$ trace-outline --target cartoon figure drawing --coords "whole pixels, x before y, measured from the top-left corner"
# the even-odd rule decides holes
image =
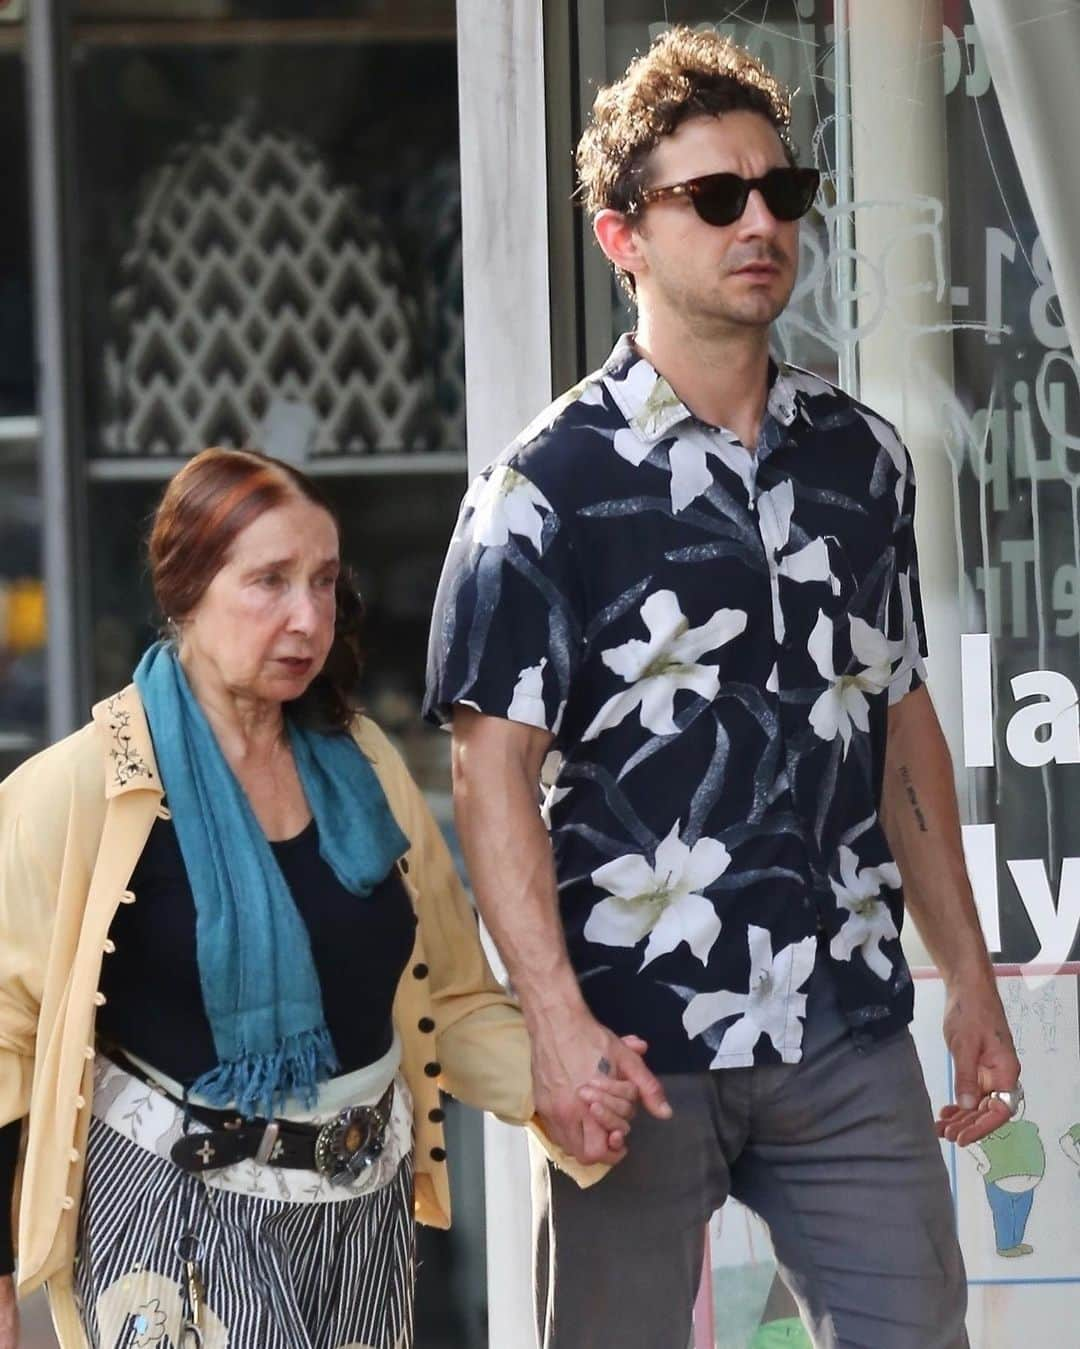
[[[793,1297],[778,1275],[775,1275],[761,1317],[761,1321],[747,1349],[813,1349],[811,1338],[799,1318],[797,1305]]]
[[[1069,1161],[1077,1167],[1078,1173],[1080,1179],[1080,1121],[1065,1132],[1059,1140],[1059,1144]]]
[[[968,1148],[983,1178],[993,1220],[997,1255],[1008,1258],[1030,1255],[1034,1248],[1023,1239],[1033,1203],[1035,1190],[1044,1177],[1046,1165],[1046,1152],[1037,1125],[1024,1118],[1024,1105],[1021,1101],[1017,1116],[982,1140]]]
[[[1046,987],[1032,1003],[1032,1011],[1040,1026],[1044,1051],[1050,1053],[1057,1052],[1057,1035],[1059,1016],[1061,1005],[1052,984]]]
[[[797,1317],[761,1323],[749,1345],[749,1349],[812,1349],[812,1342],[801,1321]]]

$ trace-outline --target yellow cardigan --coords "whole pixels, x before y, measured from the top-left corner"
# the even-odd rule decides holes
[[[0,787],[0,1125],[25,1117],[25,1154],[16,1198],[19,1289],[23,1294],[47,1281],[54,1320],[63,1349],[85,1346],[70,1289],[92,1091],[95,1011],[104,999],[98,989],[101,967],[113,947],[108,934],[118,903],[138,902],[127,886],[157,816],[167,814],[143,708],[133,685],[94,707],[91,724],[20,766]],[[353,736],[372,764],[411,848],[398,864],[418,917],[415,946],[396,993],[393,1014],[403,1048],[402,1069],[415,1101],[415,1207],[418,1220],[441,1228],[450,1225],[450,1200],[438,1089],[516,1123],[530,1123],[555,1161],[586,1185],[601,1176],[603,1168],[582,1168],[546,1141],[533,1119],[528,1039],[519,1009],[498,985],[483,954],[473,913],[436,824],[397,752],[370,719],[357,718]]]

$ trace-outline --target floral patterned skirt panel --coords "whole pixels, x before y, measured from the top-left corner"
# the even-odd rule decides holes
[[[413,1175],[411,1153],[402,1158],[389,1182],[372,1191],[333,1202],[301,1202],[209,1186],[98,1117],[91,1119],[75,1272],[76,1297],[90,1349],[411,1349],[414,1271]],[[198,1305],[198,1336],[187,1327],[195,1322]]]

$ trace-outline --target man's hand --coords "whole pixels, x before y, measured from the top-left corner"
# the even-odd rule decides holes
[[[535,1107],[553,1141],[581,1162],[616,1164],[625,1154],[625,1140],[636,1097],[656,1118],[669,1119],[672,1113],[660,1083],[643,1063],[644,1042],[634,1037],[619,1038],[584,1011],[575,1016],[531,1027]]]
[[[1005,1103],[988,1094],[993,1091],[1015,1089],[1019,1081],[1020,1066],[1003,1008],[991,974],[979,978],[967,987],[959,986],[949,992],[944,1021],[944,1038],[954,1061],[955,1084],[955,1104],[945,1106],[939,1114],[937,1129],[939,1136],[962,1146],[977,1142],[1007,1122],[1012,1117]]]
[[[0,1349],[18,1349],[19,1341],[19,1316],[15,1293],[14,1281],[11,1275],[0,1277]]]

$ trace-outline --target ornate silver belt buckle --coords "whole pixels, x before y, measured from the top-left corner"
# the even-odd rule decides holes
[[[315,1141],[314,1156],[316,1170],[328,1177],[332,1184],[341,1185],[354,1180],[376,1160],[383,1150],[383,1132],[378,1114],[368,1106],[354,1106],[342,1110],[321,1128]]]

